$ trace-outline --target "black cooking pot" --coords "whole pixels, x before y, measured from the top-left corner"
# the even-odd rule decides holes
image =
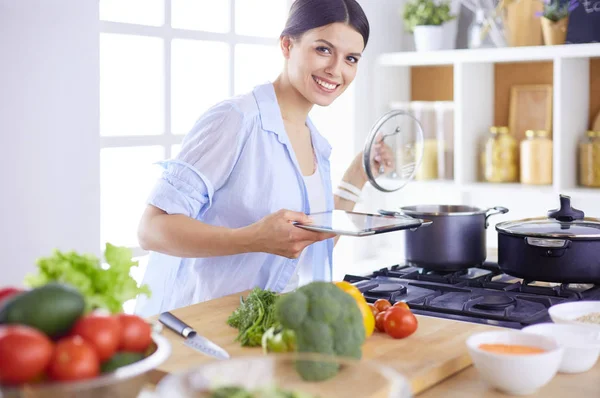
[[[408,264],[436,271],[455,271],[479,265],[485,261],[487,255],[486,250],[486,231],[488,224],[488,218],[493,215],[507,213],[508,209],[501,207],[482,209],[475,207],[459,205],[419,205],[415,206],[402,207],[399,213],[381,210],[380,213],[388,215],[402,215],[417,218],[425,218],[432,221],[432,225],[405,233],[405,259]]]
[[[498,265],[502,271],[513,276],[533,281],[568,283],[600,283],[600,219],[586,218],[584,212],[571,207],[570,196],[560,195],[560,209],[548,211],[548,217],[533,218],[499,223],[495,226],[498,233]]]

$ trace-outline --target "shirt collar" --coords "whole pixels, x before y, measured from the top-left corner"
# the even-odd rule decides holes
[[[256,100],[259,111],[262,129],[269,132],[276,134],[280,142],[286,145],[290,145],[289,139],[286,133],[280,109],[277,100],[273,84],[269,82],[255,87],[253,93]],[[307,122],[316,152],[328,159],[332,149],[329,143],[318,131],[312,122],[309,116]]]

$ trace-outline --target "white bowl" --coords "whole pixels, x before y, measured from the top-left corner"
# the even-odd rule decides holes
[[[596,363],[600,355],[600,335],[593,330],[578,325],[547,323],[543,323],[526,327],[521,330],[524,332],[553,337],[564,349],[563,357],[559,368],[559,372],[566,373],[579,373],[589,371]]]
[[[582,316],[594,313],[600,313],[600,300],[598,301],[580,301],[558,304],[550,307],[548,312],[553,322],[558,323],[574,324],[589,327],[595,329],[600,333],[600,323],[596,324],[578,321],[576,319]]]
[[[469,352],[475,367],[486,382],[497,389],[512,395],[526,395],[531,394],[550,382],[557,372],[563,356],[563,349],[553,337],[541,336],[514,330],[516,331],[497,331],[477,333],[469,337],[466,342]],[[500,344],[523,345],[541,348],[547,352],[536,354],[504,354],[488,352],[479,348],[480,344]]]

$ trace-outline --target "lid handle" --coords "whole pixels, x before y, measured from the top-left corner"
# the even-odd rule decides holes
[[[579,220],[583,219],[585,215],[583,211],[571,207],[571,200],[570,196],[560,194],[560,209],[550,210],[548,213],[548,217],[556,219],[560,221],[571,222],[569,221]]]

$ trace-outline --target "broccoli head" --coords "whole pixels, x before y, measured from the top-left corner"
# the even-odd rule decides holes
[[[295,331],[298,352],[316,353],[328,355],[360,359],[362,355],[361,348],[365,340],[365,331],[361,312],[353,298],[334,284],[325,282],[314,282],[301,287],[294,292],[283,295],[277,302],[275,308],[275,315],[283,327]],[[307,380],[316,381],[325,380],[337,374],[339,366],[334,362],[298,361],[297,368],[302,377]]]

